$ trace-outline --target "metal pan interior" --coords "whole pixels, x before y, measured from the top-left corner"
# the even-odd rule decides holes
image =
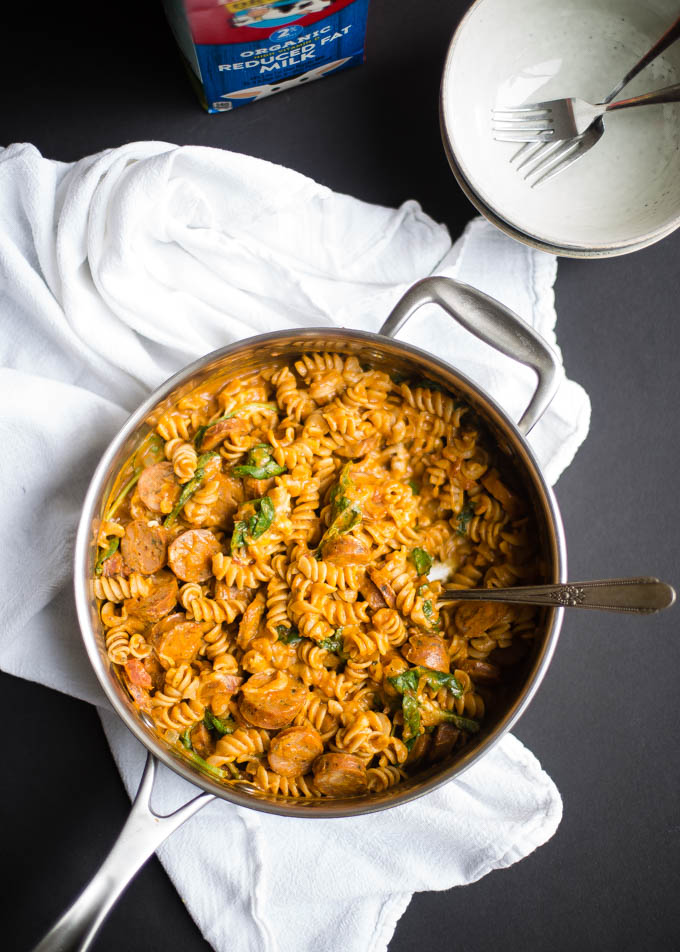
[[[365,814],[399,805],[422,795],[462,773],[493,746],[512,727],[535,694],[555,650],[564,609],[542,609],[532,650],[506,691],[499,709],[490,716],[477,737],[449,762],[437,764],[384,792],[343,800],[274,797],[264,794],[246,782],[226,785],[216,782],[174,751],[140,715],[108,659],[91,580],[95,558],[94,531],[119,469],[150,431],[150,416],[215,377],[240,375],[276,359],[292,359],[305,352],[320,351],[358,356],[360,360],[386,372],[430,378],[467,402],[480,417],[531,502],[539,538],[542,582],[566,581],[566,557],[563,530],[557,504],[525,439],[500,407],[468,378],[420,349],[370,333],[338,329],[316,328],[272,333],[245,340],[207,355],[170,378],[131,416],[105,452],[91,482],[84,504],[76,542],[74,583],[78,615],[85,646],[97,676],[111,704],[135,736],[163,763],[202,789],[241,806],[290,817],[340,817]]]

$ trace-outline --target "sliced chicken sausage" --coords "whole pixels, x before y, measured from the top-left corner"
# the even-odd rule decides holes
[[[418,634],[411,636],[408,643],[402,647],[402,655],[412,664],[448,673],[450,666],[449,656],[445,641],[440,637],[432,635]]]
[[[242,687],[242,697],[239,707],[241,715],[253,726],[269,729],[279,729],[288,726],[301,709],[308,692],[303,683],[282,671],[273,671],[269,670],[252,675]]]
[[[369,550],[361,541],[347,536],[333,539],[323,544],[323,559],[338,565],[347,565],[367,562],[371,557]]]
[[[212,557],[221,550],[219,541],[211,531],[206,529],[193,529],[182,533],[170,544],[168,551],[168,563],[177,577],[186,582],[197,582],[206,581],[212,574]]]
[[[348,797],[360,794],[367,790],[367,773],[363,762],[355,756],[349,754],[335,753],[326,753],[317,758],[314,764],[314,783],[321,793],[334,797]]]
[[[247,432],[248,426],[245,420],[234,417],[227,420],[221,420],[207,428],[200,443],[200,451],[205,452],[215,449],[226,439],[231,436],[242,435]]]
[[[428,755],[429,762],[436,762],[440,761],[449,755],[452,751],[461,733],[460,730],[451,724],[439,724],[435,729],[432,735],[431,746]]]
[[[151,641],[157,656],[162,663],[175,667],[183,662],[187,663],[194,660],[203,642],[203,633],[202,626],[195,622],[187,621],[185,615],[180,612],[163,619],[154,626],[151,633]]]
[[[295,777],[303,775],[309,772],[313,763],[323,752],[323,741],[318,731],[309,725],[287,727],[272,739],[268,755],[269,764],[276,773],[285,777]]]
[[[208,507],[208,521],[204,524],[226,528],[230,520],[244,499],[244,491],[240,480],[226,474],[218,473],[210,478],[218,481],[220,489],[218,499]]]
[[[167,535],[165,529],[160,526],[150,526],[143,520],[135,520],[127,525],[120,547],[126,565],[133,571],[148,575],[152,574],[158,571],[165,565],[167,557]]]
[[[464,660],[460,664],[462,670],[466,671],[475,682],[489,683],[498,682],[500,679],[500,669],[497,665],[487,662],[469,658]]]
[[[172,462],[159,462],[144,469],[140,476],[137,489],[143,504],[149,509],[157,513],[170,513],[180,494],[180,485],[175,475]]]
[[[195,752],[201,757],[205,759],[215,753],[215,741],[202,721],[192,729],[190,737],[192,746]]]
[[[178,586],[176,578],[169,571],[161,571],[151,580],[152,584],[151,590],[146,596],[126,599],[124,605],[126,612],[144,621],[151,623],[157,622],[172,611],[178,601]]]

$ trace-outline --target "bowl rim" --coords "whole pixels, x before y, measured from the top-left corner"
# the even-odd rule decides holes
[[[132,710],[132,705],[102,655],[99,636],[92,621],[91,564],[92,529],[107,481],[119,464],[118,457],[128,441],[144,422],[150,413],[181,385],[185,385],[226,358],[254,349],[307,340],[318,347],[332,340],[338,343],[351,341],[398,351],[406,357],[456,380],[471,390],[511,436],[537,491],[541,495],[549,525],[555,581],[566,582],[566,546],[563,526],[556,499],[529,444],[514,422],[489,394],[465,374],[434,355],[411,344],[372,332],[327,326],[310,328],[293,328],[249,337],[213,351],[193,361],[166,380],[132,413],[107,446],[92,476],[83,504],[77,532],[74,555],[74,590],[78,621],[85,649],[96,676],[114,710],[137,739],[159,760],[190,783],[234,805],[286,817],[327,819],[364,815],[410,802],[460,775],[496,746],[522,715],[535,695],[553,658],[563,619],[564,607],[547,608],[544,645],[540,656],[512,706],[477,748],[414,787],[355,799],[276,800],[214,781],[171,750]]]
[[[440,132],[447,160],[460,187],[470,202],[493,224],[506,234],[538,250],[565,257],[580,258],[602,258],[619,256],[645,248],[672,234],[680,225],[680,212],[669,222],[640,236],[624,241],[585,245],[570,242],[556,243],[525,231],[499,214],[480,193],[472,183],[472,177],[455,150],[453,132],[447,119],[446,100],[451,77],[454,55],[464,29],[478,7],[488,0],[474,0],[453,32],[446,52],[439,93],[439,110]]]

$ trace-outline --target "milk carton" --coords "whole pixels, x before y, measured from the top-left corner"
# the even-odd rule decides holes
[[[283,0],[231,0],[227,2],[212,0],[164,0],[166,14],[204,108],[211,113],[228,111],[270,95],[332,74],[364,61],[364,41],[369,0],[300,0],[294,3]]]

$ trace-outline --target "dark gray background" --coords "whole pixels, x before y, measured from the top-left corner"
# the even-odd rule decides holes
[[[414,197],[456,237],[474,213],[449,172],[439,139],[437,105],[439,79],[448,40],[468,4],[462,0],[371,0],[366,66],[225,115],[207,116],[196,103],[158,3],[119,0],[115,3],[26,4],[23,14],[3,14],[0,102],[1,142],[31,141],[48,157],[69,161],[137,138],[224,147],[288,165],[340,191],[390,206]],[[524,861],[466,888],[415,896],[397,929],[389,952],[402,952],[426,945],[431,952],[545,949],[653,952],[680,948],[678,679],[680,674],[677,608],[652,619],[571,613],[566,619],[557,655],[538,696],[515,730],[558,784],[564,799],[564,818],[555,838]],[[594,404],[590,437],[556,488],[566,527],[572,579],[653,573],[677,585],[678,366],[680,335],[678,316],[680,233],[649,249],[609,261],[560,261],[557,283],[558,334],[568,373],[587,388]],[[5,884],[0,893],[3,946],[9,950],[28,949],[94,872],[126,818],[129,804],[94,710],[48,689],[3,675],[4,746],[2,852]],[[209,949],[156,859],[151,860],[126,893],[96,940],[96,952]]]

